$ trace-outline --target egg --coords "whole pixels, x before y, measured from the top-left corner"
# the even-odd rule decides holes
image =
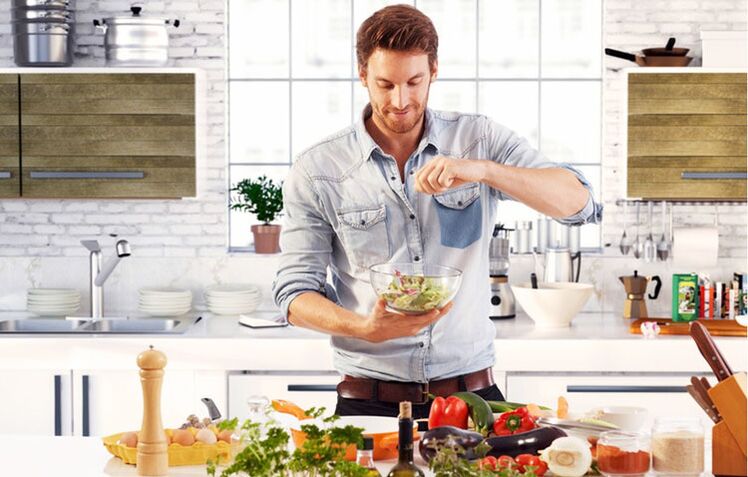
[[[133,447],[131,448],[137,447],[138,437],[136,432],[124,432],[119,439],[119,443],[128,447]]]
[[[190,430],[183,430],[179,429],[174,431],[172,437],[172,443],[179,444],[183,446],[191,446],[195,442],[195,438]]]
[[[230,444],[231,442],[232,435],[232,431],[230,430],[224,430],[219,432],[218,436],[218,440],[220,440]]]
[[[214,432],[207,428],[203,428],[198,431],[195,437],[196,440],[202,442],[206,444],[214,444],[217,442],[217,438]]]

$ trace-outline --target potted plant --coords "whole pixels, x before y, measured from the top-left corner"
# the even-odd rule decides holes
[[[281,226],[272,223],[282,210],[283,206],[282,184],[276,184],[270,179],[263,175],[256,179],[244,179],[228,190],[237,194],[231,199],[230,209],[253,213],[262,224],[253,225],[251,229],[254,236],[255,249],[256,253],[275,253],[279,251],[279,238]]]

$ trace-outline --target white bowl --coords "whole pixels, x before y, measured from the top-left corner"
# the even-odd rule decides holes
[[[543,328],[558,328],[567,327],[582,308],[594,291],[594,286],[590,284],[569,282],[559,282],[555,283],[540,283],[538,289],[532,289],[530,282],[511,286],[514,296],[522,308],[535,323],[536,327]]]
[[[618,426],[621,430],[626,431],[635,432],[640,430],[648,423],[649,413],[646,408],[633,406],[609,406],[605,407],[596,408],[592,410],[592,417],[605,421]]]

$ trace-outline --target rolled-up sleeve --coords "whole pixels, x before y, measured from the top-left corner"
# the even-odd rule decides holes
[[[283,316],[287,320],[289,306],[296,297],[305,292],[312,291],[327,295],[326,277],[332,249],[333,230],[323,211],[319,195],[308,175],[298,161],[292,168],[283,186],[284,212],[280,241],[281,254],[278,268],[272,289],[274,303],[280,308]]]
[[[588,198],[584,207],[571,216],[554,220],[567,225],[582,225],[588,223],[601,223],[603,208],[594,198],[592,186],[582,173],[570,164],[554,162],[548,159],[541,153],[530,145],[528,141],[507,128],[500,125],[486,118],[486,129],[485,136],[490,159],[499,163],[516,167],[533,168],[563,168],[573,173],[588,192]],[[492,189],[492,193],[496,195],[500,200],[515,200],[497,189]]]

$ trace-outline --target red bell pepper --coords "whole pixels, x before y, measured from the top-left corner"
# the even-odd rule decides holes
[[[516,434],[529,431],[538,426],[535,423],[535,418],[529,414],[526,407],[522,407],[513,411],[502,413],[494,423],[494,433],[498,436]]]
[[[467,430],[468,422],[469,409],[464,400],[454,396],[446,397],[436,397],[433,401],[430,410],[428,421],[428,426],[430,430],[441,426],[452,426]]]

